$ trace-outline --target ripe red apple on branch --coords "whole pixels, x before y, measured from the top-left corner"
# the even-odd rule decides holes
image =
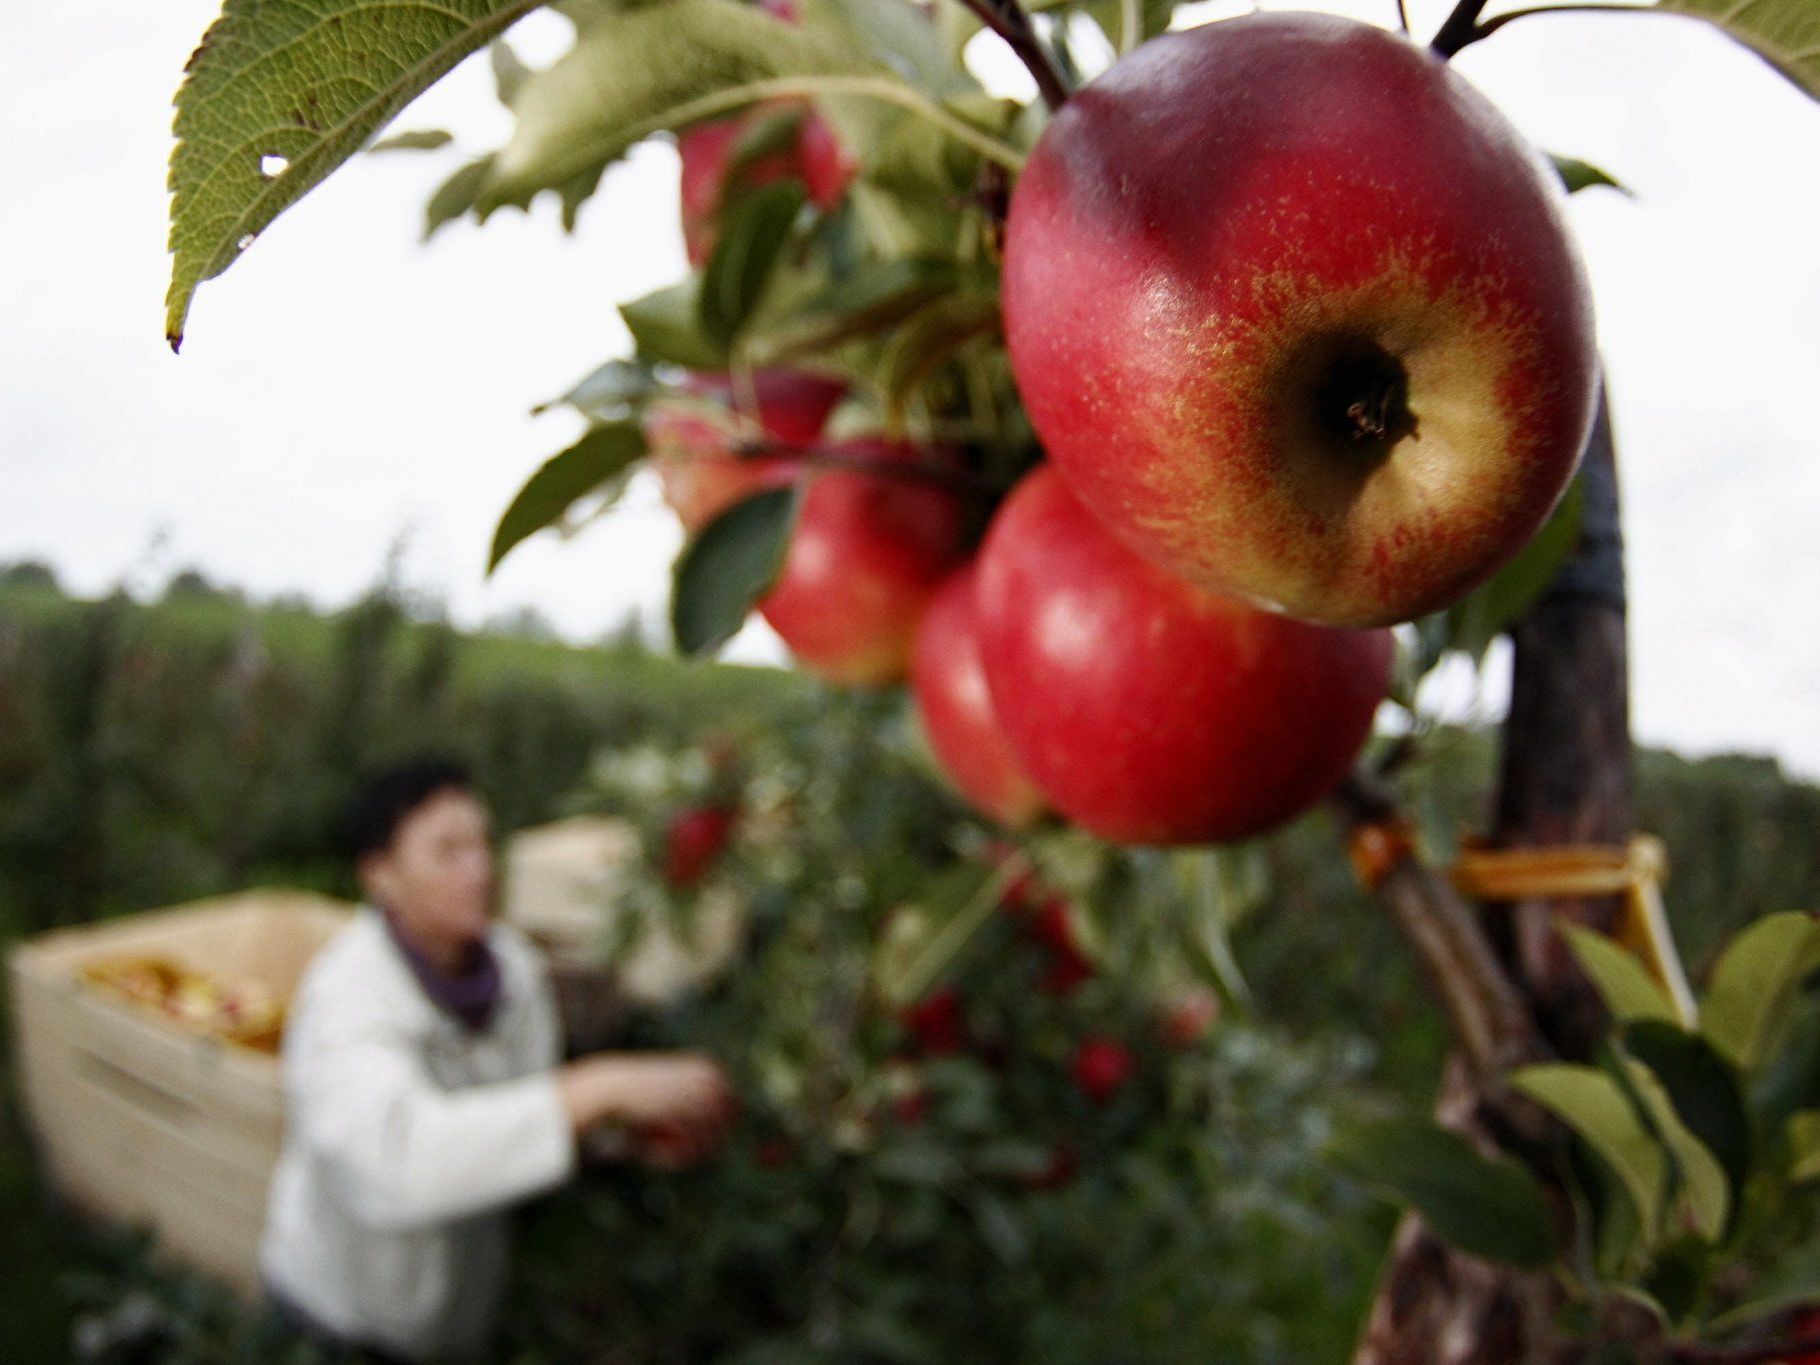
[[[856,169],[829,124],[813,108],[797,101],[779,101],[752,111],[696,125],[679,133],[677,143],[681,166],[680,198],[685,249],[690,266],[700,267],[712,252],[719,215],[737,193],[792,177],[802,180],[810,201],[825,210],[838,204]],[[795,23],[799,17],[791,0],[764,0],[761,8],[783,23]],[[754,147],[746,140],[756,137],[760,145]]]
[[[901,1011],[900,1020],[921,1051],[928,1055],[946,1055],[958,1052],[965,1046],[967,1035],[962,998],[955,987],[940,987]]]
[[[1084,1039],[1078,1046],[1071,1060],[1071,1068],[1077,1087],[1095,1104],[1106,1104],[1125,1085],[1136,1069],[1136,1058],[1125,1045],[1113,1039],[1095,1036]]]
[[[1589,290],[1543,164],[1497,110],[1436,54],[1379,28],[1328,15],[1271,13],[1235,18],[1147,41],[1069,99],[1048,125],[1014,186],[1001,290],[1010,360],[1033,425],[1077,494],[1121,541],[1188,579],[1309,620],[1356,627],[1400,622],[1448,605],[1489,576],[1539,528],[1569,482],[1588,434],[1596,386]]]
[[[760,612],[804,667],[833,683],[874,686],[899,682],[907,673],[914,633],[929,600],[962,556],[963,510],[957,494],[914,473],[893,471],[890,467],[940,463],[941,455],[881,437],[848,439],[824,453],[854,466],[812,469],[805,476],[808,482],[779,578],[759,604]]]
[[[730,375],[692,374],[683,383],[684,394],[652,402],[643,419],[645,438],[666,499],[687,531],[697,530],[737,500],[760,489],[790,480],[798,464],[797,457],[789,454],[742,456],[737,450],[744,441],[794,447],[816,442],[829,415],[846,390],[840,382],[800,371],[761,368],[738,383]]]
[[[1043,798],[1024,772],[1006,740],[994,711],[979,656],[975,594],[977,561],[971,561],[950,575],[927,606],[914,640],[910,685],[923,733],[943,770],[970,803],[1000,822],[1014,828],[1032,823],[1044,810]]]
[[[1103,839],[1142,844],[1188,844],[1244,838],[1285,822],[1325,795],[1349,770],[1387,685],[1394,644],[1389,631],[1340,631],[1261,611],[1174,577],[1122,545],[1081,505],[1053,467],[1041,466],[1022,481],[996,514],[981,552],[978,591],[981,654],[994,705],[1015,754],[1057,811]]]
[[[854,171],[832,128],[812,108],[783,105],[699,124],[678,135],[678,150],[681,161],[681,214],[686,253],[691,266],[701,266],[712,252],[721,213],[737,193],[793,177],[802,181],[811,202],[826,210],[839,204]],[[785,120],[781,145],[767,147],[767,120]],[[744,145],[747,138],[757,138],[761,145],[749,151]]]

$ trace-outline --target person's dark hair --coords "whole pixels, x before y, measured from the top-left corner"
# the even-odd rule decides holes
[[[445,754],[423,754],[364,776],[345,810],[343,824],[344,851],[352,863],[389,848],[401,824],[416,810],[432,798],[448,790],[471,792],[478,790],[471,771],[461,760]]]

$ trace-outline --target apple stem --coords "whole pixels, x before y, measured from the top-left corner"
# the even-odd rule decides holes
[[[1430,43],[1431,50],[1444,60],[1449,59],[1480,36],[1478,20],[1490,0],[1460,0]]]
[[[962,4],[1005,42],[1030,72],[1045,104],[1052,111],[1059,109],[1071,93],[1068,83],[1052,55],[1040,41],[1029,16],[1019,0],[959,0]]]

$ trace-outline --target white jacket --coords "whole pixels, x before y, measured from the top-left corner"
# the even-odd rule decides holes
[[[261,1270],[276,1292],[335,1333],[417,1360],[474,1354],[482,1348],[493,1324],[506,1268],[507,1206],[560,1183],[575,1167],[575,1142],[552,1074],[560,1049],[554,1001],[541,961],[523,935],[497,924],[490,935],[502,972],[502,996],[486,1031],[471,1033],[427,999],[374,907],[366,906],[311,962],[293,1004],[282,1051],[288,1118],[284,1146],[270,1189]]]

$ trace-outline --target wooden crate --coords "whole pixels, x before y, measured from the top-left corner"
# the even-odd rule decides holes
[[[282,1139],[282,1095],[277,1057],[203,1036],[86,983],[82,969],[97,962],[128,957],[158,957],[226,980],[252,982],[288,998],[310,958],[347,920],[351,906],[312,893],[260,890],[46,934],[14,946],[8,959],[15,1049],[27,1113],[58,1191],[85,1212],[150,1228],[162,1252],[249,1294],[257,1291],[257,1251],[268,1185]]]

